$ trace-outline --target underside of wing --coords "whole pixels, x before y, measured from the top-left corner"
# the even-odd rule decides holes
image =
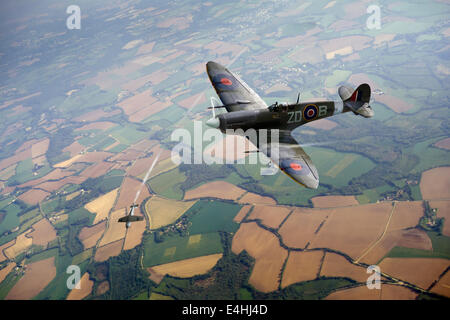
[[[295,181],[308,188],[317,189],[319,184],[319,177],[317,169],[310,158],[291,135],[289,131],[280,131],[279,138],[279,142],[271,141],[265,145],[261,145],[259,149],[272,159],[275,164],[277,164],[280,169]]]
[[[267,108],[267,104],[241,79],[223,66],[215,62],[209,61],[206,66],[208,75],[211,82],[218,95],[228,112],[246,110],[262,109]]]

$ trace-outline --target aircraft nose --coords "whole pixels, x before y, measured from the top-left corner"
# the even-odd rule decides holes
[[[217,128],[215,129],[219,128],[220,124],[220,120],[216,117],[217,118],[210,118],[210,119],[206,121],[206,125],[212,128]]]

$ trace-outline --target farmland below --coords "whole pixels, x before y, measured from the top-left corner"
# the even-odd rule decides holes
[[[222,3],[184,1],[148,3],[144,1],[113,2],[102,0],[83,4],[82,30],[65,30],[60,24],[66,4],[48,0],[45,6],[15,2],[5,3],[1,57],[0,117],[0,299],[371,299],[444,299],[450,297],[450,123],[448,117],[449,70],[448,65],[448,4],[441,1],[380,1],[383,16],[381,29],[366,28],[367,6],[352,0],[311,2],[300,5],[289,1]],[[207,151],[235,141],[215,130],[206,131],[216,93],[205,71],[205,64],[212,59],[240,75],[267,103],[294,102],[301,90],[300,101],[339,100],[338,87],[370,84],[374,118],[367,119],[349,112],[309,123],[291,132],[293,137],[309,155],[319,172],[320,185],[317,190],[303,188],[280,171],[266,176],[265,163],[250,164],[250,158],[264,155],[247,149],[215,159],[229,161],[205,164]],[[75,291],[67,288],[68,268],[74,264],[80,268],[83,290]],[[380,266],[382,290],[367,290],[368,266]],[[127,214],[134,203],[134,215],[143,218],[127,228],[118,220]],[[181,153],[175,154],[180,141],[190,146]],[[173,138],[182,131],[188,137],[185,142]],[[209,139],[214,132],[219,140]],[[196,163],[180,162],[188,158]]]

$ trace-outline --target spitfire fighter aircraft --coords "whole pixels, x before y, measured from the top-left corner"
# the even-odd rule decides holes
[[[362,84],[355,90],[345,86],[339,87],[338,91],[341,101],[320,101],[304,103],[300,103],[299,96],[296,103],[289,104],[283,103],[269,106],[242,80],[223,66],[211,61],[206,64],[207,73],[210,81],[224,106],[212,106],[214,116],[206,122],[209,127],[220,129],[224,134],[227,129],[240,129],[245,130],[254,128],[258,133],[258,129],[279,129],[277,142],[268,136],[267,143],[257,143],[256,147],[267,156],[286,174],[295,181],[308,188],[317,189],[319,184],[319,177],[318,172],[310,158],[291,135],[291,131],[300,126],[316,120],[351,111],[356,115],[360,115],[366,118],[371,118],[375,114],[369,105],[371,90],[369,84]],[[227,112],[216,116],[214,110],[218,108],[225,108]],[[279,152],[271,152],[275,143]]]
[[[138,205],[133,203],[130,207],[130,211],[129,211],[128,215],[125,216],[119,219],[118,222],[122,222],[126,223],[126,228],[128,228],[131,226],[131,222],[142,221],[144,218],[141,216],[135,216],[134,213],[134,209],[139,206]]]

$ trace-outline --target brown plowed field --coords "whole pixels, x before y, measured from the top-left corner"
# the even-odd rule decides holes
[[[184,200],[203,198],[209,197],[214,198],[232,200],[236,200],[246,191],[228,182],[224,181],[215,181],[213,182],[206,183],[194,189],[188,190],[185,194]]]
[[[278,228],[281,223],[291,211],[291,209],[286,207],[268,206],[256,205],[253,210],[248,219],[260,219],[263,224],[274,229]]]
[[[312,280],[316,278],[320,267],[322,257],[324,253],[320,251],[299,252],[291,251],[285,267],[284,272],[282,278],[281,287],[284,288],[292,284],[304,281]]]
[[[323,225],[317,235],[311,242],[310,248],[328,248],[345,253],[355,259],[360,256],[363,252],[367,248],[382,235],[392,209],[392,205],[390,202],[382,203],[370,204],[358,206],[332,209],[334,211]]]
[[[47,286],[53,279],[56,275],[56,268],[54,263],[55,257],[50,257],[50,258],[32,263],[26,266],[25,274],[14,286],[11,290],[6,297],[7,300],[27,300],[31,299],[35,296]]]
[[[244,250],[248,252],[251,256],[255,258],[255,263],[252,272],[248,282],[258,290],[264,292],[269,292],[277,289],[280,281],[279,277],[282,266],[287,256],[287,251],[281,247],[277,237],[268,231],[258,227],[256,223],[243,223],[233,238],[232,245],[232,251],[237,254]]]
[[[420,188],[422,195],[423,199],[427,200],[434,199],[450,199],[450,167],[439,167],[423,172],[420,183]]]
[[[343,207],[347,206],[358,205],[359,204],[355,197],[353,196],[322,196],[318,197],[313,197],[311,200],[315,208],[324,208]]]
[[[123,244],[123,239],[117,241],[104,246],[98,248],[95,255],[94,260],[100,262],[108,260],[111,257],[119,255],[121,251]]]

